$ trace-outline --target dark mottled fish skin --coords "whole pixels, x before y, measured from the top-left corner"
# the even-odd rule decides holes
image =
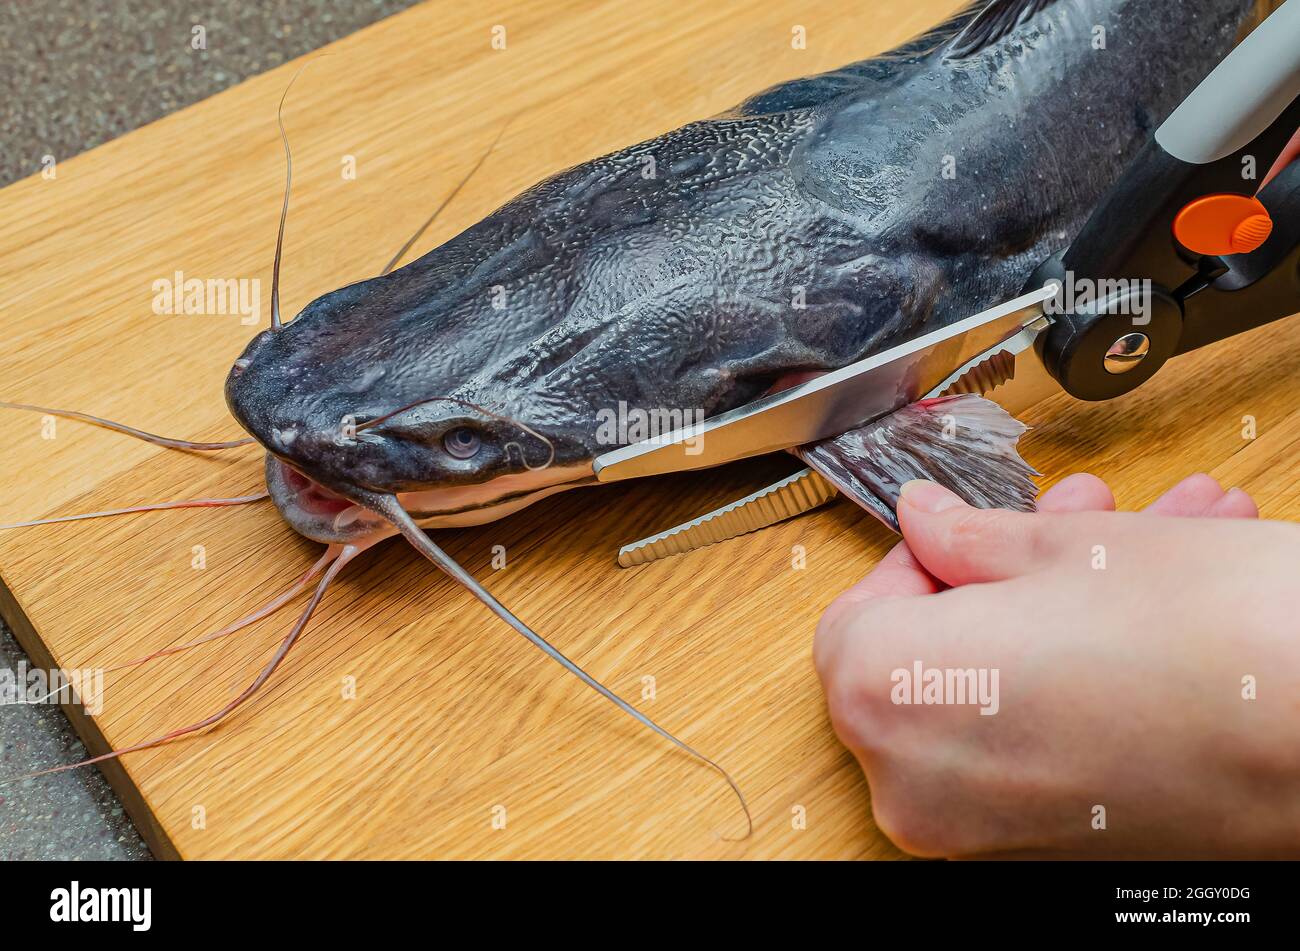
[[[729,112],[559,173],[405,268],[323,295],[280,332],[255,338],[227,383],[227,402],[242,425],[272,452],[327,486],[390,492],[482,482],[523,469],[505,443],[520,439],[516,428],[446,403],[428,403],[339,445],[340,420],[374,418],[417,400],[450,394],[524,421],[554,442],[557,465],[581,463],[612,447],[597,444],[598,410],[618,405],[699,409],[711,414],[746,403],[786,373],[839,367],[930,327],[968,315],[1018,292],[1034,264],[1068,242],[1100,196],[1158,124],[1230,48],[1251,2],[1236,0],[1016,0],[1009,33],[961,58],[948,50],[977,7],[890,54],[767,90]],[[442,434],[464,424],[483,433],[483,449],[470,461],[455,460],[442,450]],[[1107,49],[1092,48],[1097,26],[1105,28]],[[955,161],[955,179],[943,178],[945,155]]]

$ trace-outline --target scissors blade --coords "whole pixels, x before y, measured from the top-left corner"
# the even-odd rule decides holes
[[[830,501],[838,494],[838,489],[813,469],[806,468],[776,483],[711,512],[651,536],[623,546],[617,555],[620,567],[633,567],[673,555],[681,554],[761,529],[795,517]]]
[[[830,502],[839,494],[839,489],[814,469],[805,468],[765,488],[676,526],[623,546],[617,555],[620,567],[629,568],[674,555],[683,554],[787,521]],[[1032,337],[1025,340],[1014,338],[990,354],[982,355],[930,392],[927,397],[966,393],[985,394],[1014,377],[1017,354],[1032,343]]]
[[[597,479],[604,482],[710,467],[839,435],[905,406],[960,375],[1001,345],[1026,334],[1030,341],[1045,322],[1043,304],[1057,293],[1059,285],[1052,281],[1042,288],[838,370],[687,428],[605,453],[593,462]]]
[[[826,504],[838,495],[839,489],[814,470],[805,468],[767,487],[712,511],[666,530],[623,546],[618,553],[618,563],[625,569],[715,544],[786,521]],[[1024,328],[990,350],[975,356],[926,394],[926,398],[965,393],[985,394],[1014,378],[1018,356],[1032,346],[1038,334],[1050,324],[1044,316],[1027,323]]]

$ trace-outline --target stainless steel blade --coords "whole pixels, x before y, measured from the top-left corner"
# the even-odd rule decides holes
[[[806,468],[763,489],[667,530],[624,546],[619,550],[618,563],[623,567],[633,567],[673,555],[682,554],[774,525],[826,504],[838,494],[836,487],[814,470]],[[1022,330],[992,349],[973,357],[925,395],[931,397],[969,393],[985,394],[1015,378],[1017,357],[1032,346],[1038,334],[1050,325],[1050,320],[1044,316],[1027,323]]]
[[[1050,318],[1042,314],[1005,341],[992,349],[976,356],[928,393],[927,397],[973,393],[982,395],[1013,378],[1016,370],[1016,357],[1032,347],[1038,335],[1050,325]]]
[[[1025,335],[1031,344],[1036,332],[1029,329],[1045,319],[1041,305],[1056,294],[1057,284],[1052,284],[869,358],[691,427],[603,454],[593,463],[597,479],[605,482],[714,466],[835,436],[917,400],[961,374],[998,347]]]
[[[779,482],[713,511],[667,530],[624,546],[618,553],[618,564],[623,567],[632,567],[676,554],[680,554],[764,528],[807,512],[833,499],[838,489],[812,469],[804,469]]]

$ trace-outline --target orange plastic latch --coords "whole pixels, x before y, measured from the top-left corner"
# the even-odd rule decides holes
[[[1262,246],[1271,234],[1273,223],[1266,208],[1256,198],[1233,194],[1216,194],[1202,197],[1189,203],[1179,212],[1174,222],[1174,235],[1181,244],[1195,253],[1213,256],[1250,253]]]

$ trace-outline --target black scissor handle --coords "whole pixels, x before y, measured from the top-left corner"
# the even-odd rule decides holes
[[[1038,287],[1051,278],[1063,282],[1051,328],[1038,339],[1039,353],[1050,373],[1076,398],[1096,400],[1122,395],[1151,377],[1168,358],[1300,311],[1300,277],[1297,273],[1300,219],[1300,162],[1293,162],[1262,189],[1257,187],[1300,127],[1300,0],[1283,5],[1215,69],[1162,126],[1097,208],[1070,248],[1043,263],[1030,282]],[[1202,241],[1195,212],[1215,203],[1243,209],[1240,228],[1227,228],[1254,251],[1232,254],[1233,240]],[[1272,233],[1257,246],[1271,221]],[[1081,284],[1093,294],[1074,293]]]

